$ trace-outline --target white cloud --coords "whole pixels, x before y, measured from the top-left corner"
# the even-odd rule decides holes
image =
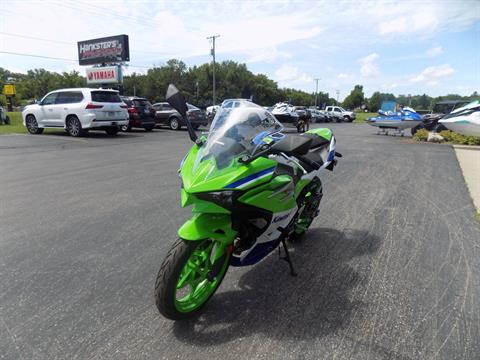
[[[300,69],[296,66],[291,65],[287,64],[282,64],[274,73],[276,79],[281,86],[289,87],[294,86],[304,85],[313,81],[313,78],[305,73],[300,71]]]
[[[260,49],[248,52],[247,53],[250,57],[246,61],[247,64],[250,63],[260,62],[271,63],[275,62],[277,60],[284,59],[288,59],[292,58],[292,54],[285,51],[281,51],[274,47],[270,48]]]
[[[425,56],[430,57],[435,57],[439,55],[443,54],[444,51],[442,47],[440,46],[436,46],[429,49],[425,52]]]
[[[429,8],[422,8],[424,9],[419,9],[412,13],[405,16],[399,17],[392,16],[388,20],[381,22],[378,26],[378,30],[381,35],[410,34],[428,31],[428,33],[436,31],[440,21],[435,13]]]
[[[424,82],[428,85],[437,85],[443,78],[449,77],[453,75],[455,71],[449,64],[444,64],[437,66],[431,66],[426,68],[418,75],[411,78],[409,82],[415,83]]]
[[[376,53],[372,53],[364,58],[358,59],[361,64],[360,72],[363,77],[368,78],[374,78],[378,76],[380,72],[378,66],[377,61],[379,57],[380,56]]]
[[[343,80],[350,78],[350,75],[346,73],[339,73],[337,77],[338,79]]]
[[[386,90],[393,90],[397,88],[398,86],[398,84],[394,82],[393,83],[389,83],[385,84],[382,85],[382,88]]]

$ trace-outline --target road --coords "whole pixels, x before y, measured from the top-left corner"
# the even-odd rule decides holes
[[[231,268],[221,287],[198,320],[176,324],[161,317],[155,308],[153,294],[155,277],[162,260],[176,236],[176,230],[187,218],[190,210],[180,208],[177,168],[189,145],[186,132],[159,130],[147,134],[141,131],[110,138],[100,133],[76,140],[61,134],[0,136],[0,359],[455,359],[478,359],[480,352],[480,227],[452,147],[445,145],[417,144],[408,139],[374,135],[375,130],[364,124],[332,124],[340,152],[344,155],[335,171],[323,174],[324,192],[320,214],[305,240],[294,245],[291,254],[299,276],[291,278],[286,262],[279,261],[276,253],[251,268]]]

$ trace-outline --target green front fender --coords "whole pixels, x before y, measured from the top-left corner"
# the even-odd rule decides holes
[[[237,232],[232,229],[231,218],[231,214],[229,214],[195,213],[193,217],[184,223],[178,231],[179,237],[185,240],[195,241],[209,238],[214,239],[226,245],[233,243]]]

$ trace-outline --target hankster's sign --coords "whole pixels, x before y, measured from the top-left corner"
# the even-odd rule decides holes
[[[80,65],[87,65],[111,63],[129,61],[129,40],[128,35],[119,35],[115,36],[107,37],[78,42],[78,56]]]
[[[87,84],[103,84],[122,83],[123,79],[121,68],[121,66],[109,66],[105,67],[101,67],[91,68],[86,69]]]

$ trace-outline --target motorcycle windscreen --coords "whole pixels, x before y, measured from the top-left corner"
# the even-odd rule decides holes
[[[253,155],[269,136],[282,130],[283,126],[279,123],[271,113],[258,105],[253,104],[247,107],[241,107],[230,109],[223,108],[218,111],[212,123],[206,143],[198,150],[193,169],[194,174],[199,169],[205,170],[205,162],[209,163],[208,172],[203,174],[205,180],[213,176],[217,176],[219,172],[224,173],[225,169],[243,165],[237,160],[244,155]]]

